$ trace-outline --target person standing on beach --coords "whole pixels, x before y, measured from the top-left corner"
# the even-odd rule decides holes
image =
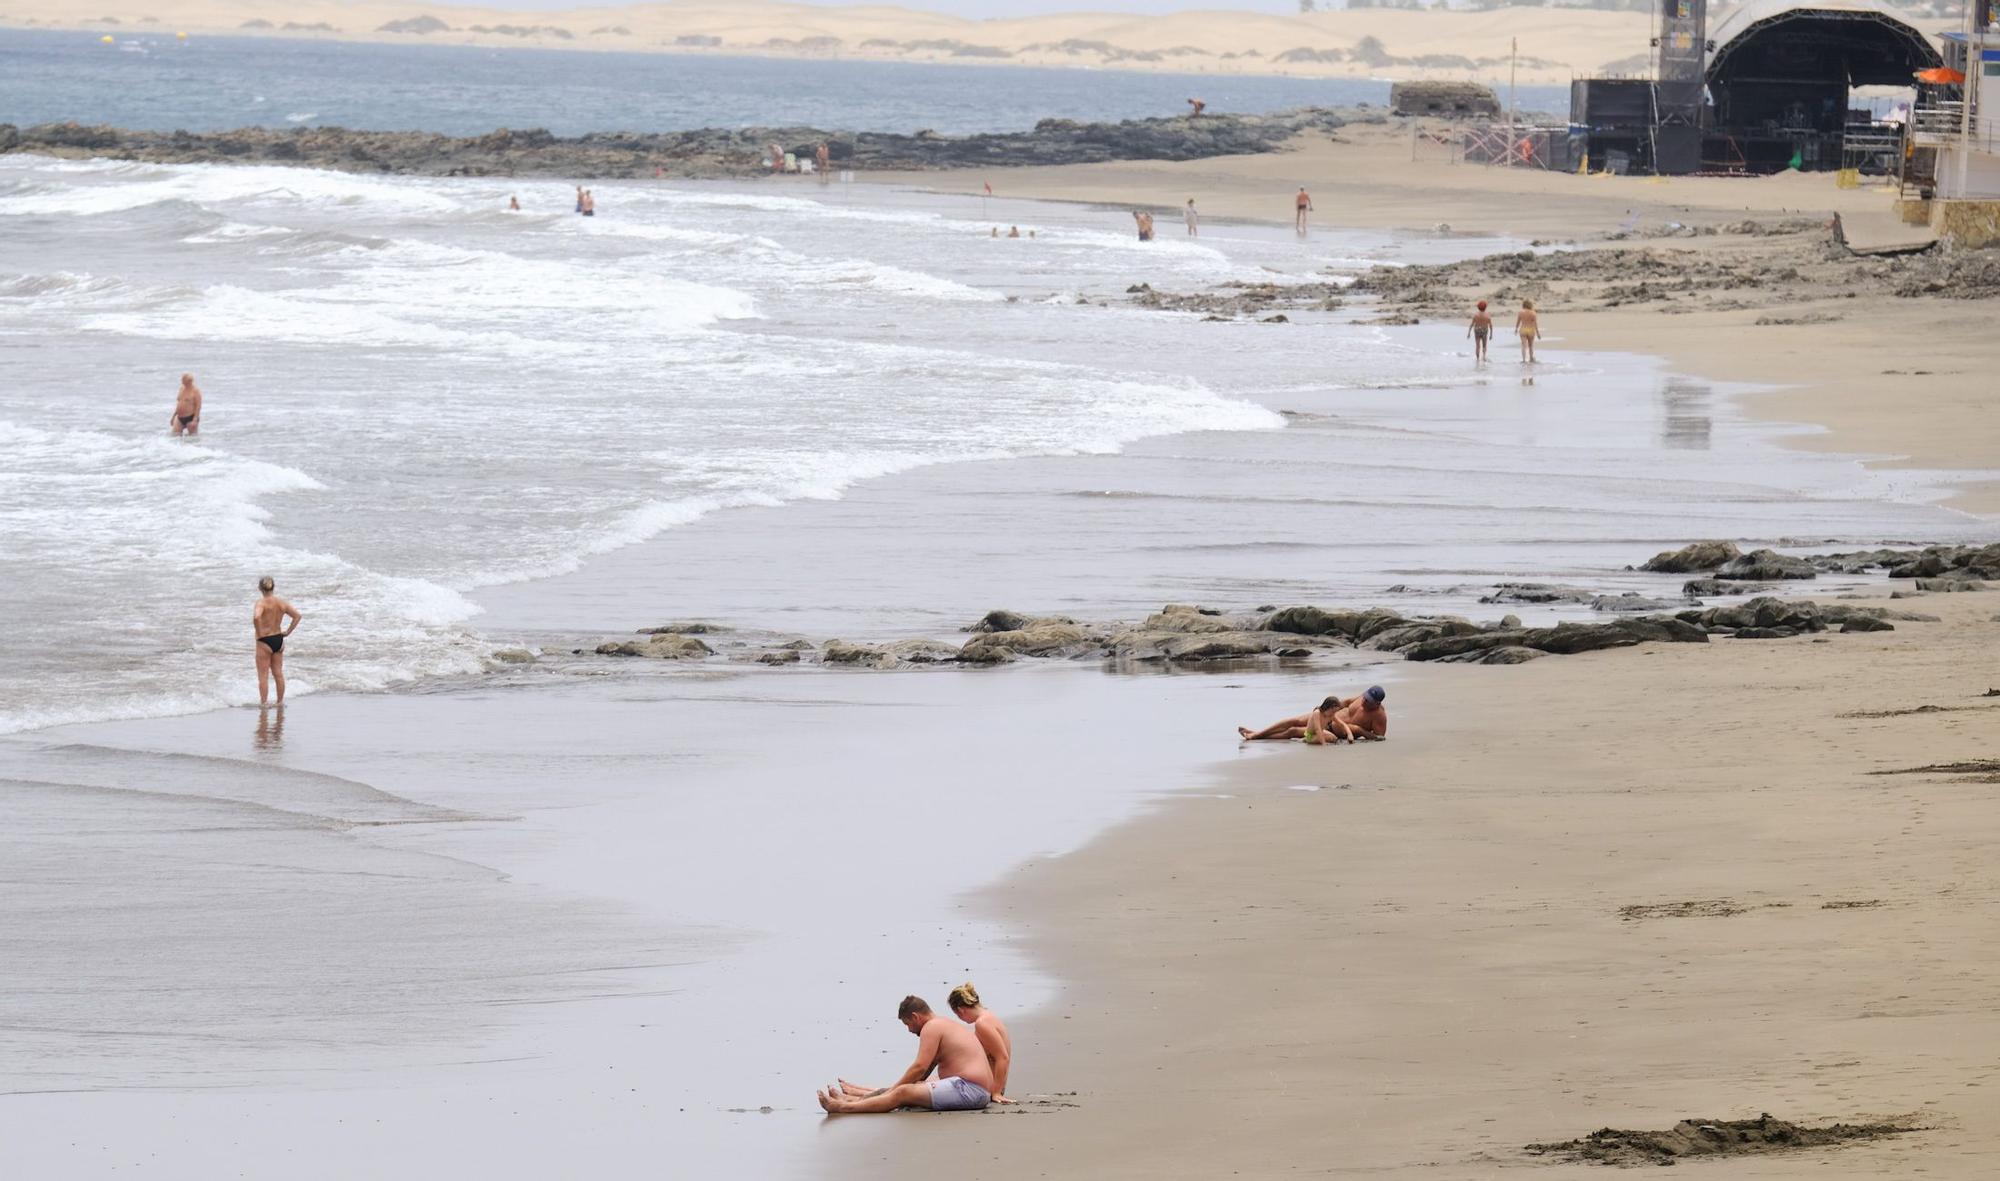
[[[984,1049],[971,1028],[938,1019],[921,997],[905,996],[896,1014],[908,1031],[920,1038],[916,1058],[894,1085],[871,1089],[841,1080],[834,1087],[815,1093],[820,1106],[830,1114],[884,1113],[905,1107],[943,1111],[984,1110],[997,1088]],[[938,1078],[925,1082],[935,1069]]]
[[[1487,310],[1487,301],[1479,300],[1470,322],[1467,334],[1475,341],[1475,362],[1482,362],[1488,359],[1488,344],[1492,328],[1492,319]]]
[[[994,1080],[992,1102],[996,1104],[1011,1104],[1015,1102],[1005,1096],[1011,1063],[1011,1036],[1001,1019],[983,1005],[973,984],[969,980],[951,991],[947,1003],[957,1018],[971,1027],[986,1055]]]
[[[1312,200],[1305,186],[1300,186],[1295,198],[1295,229],[1298,234],[1302,235],[1307,232],[1308,224],[1308,214],[1314,210]]]
[[[1538,315],[1534,307],[1532,299],[1524,299],[1516,321],[1516,329],[1519,336],[1523,363],[1533,363],[1537,360],[1535,352],[1535,342],[1539,334]]]
[[[1184,209],[1184,218],[1188,237],[1198,236],[1198,216],[1194,199],[1189,197]]]
[[[830,151],[829,145],[823,141],[815,147],[814,156],[815,166],[819,176],[819,183],[824,184],[829,183]]]
[[[260,706],[268,703],[270,680],[276,679],[276,703],[282,706],[286,690],[283,656],[283,642],[295,630],[302,618],[302,613],[291,604],[274,593],[274,579],[265,575],[259,582],[260,597],[253,607],[253,628]]]
[[[173,437],[193,437],[198,435],[203,402],[202,393],[191,374],[185,373],[181,376],[174,409],[170,417],[170,432]]]

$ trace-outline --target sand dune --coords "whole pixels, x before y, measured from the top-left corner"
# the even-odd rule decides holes
[[[197,35],[247,35],[449,44],[1126,69],[1181,73],[1506,80],[1510,38],[1520,39],[1519,82],[1556,85],[1645,51],[1650,27],[1646,14],[1530,8],[1469,12],[1363,10],[1294,15],[1189,11],[1158,17],[1083,13],[977,21],[887,6],[831,7],[717,0],[542,12],[484,9],[407,0],[102,0],[83,10],[58,0],[16,0],[0,24],[153,35],[169,30]]]

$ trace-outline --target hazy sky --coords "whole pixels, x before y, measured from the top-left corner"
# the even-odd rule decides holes
[[[882,0],[897,6],[977,18],[1015,16],[1057,12],[1097,11],[1127,13],[1160,13],[1191,9],[1256,11],[1270,13],[1297,13],[1297,0],[1102,0]],[[644,2],[648,0],[464,0],[467,4],[481,7],[532,10],[553,10],[573,8],[596,8]],[[836,6],[852,6],[856,0],[794,0],[798,2]]]

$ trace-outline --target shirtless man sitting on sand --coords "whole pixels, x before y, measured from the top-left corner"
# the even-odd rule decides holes
[[[202,408],[202,393],[191,374],[182,374],[176,397],[176,404],[170,419],[170,430],[173,437],[197,436]]]
[[[1386,738],[1387,714],[1383,703],[1387,693],[1379,686],[1372,686],[1362,694],[1349,699],[1329,696],[1315,709],[1305,714],[1285,719],[1254,732],[1244,726],[1237,729],[1244,741],[1304,739],[1308,744],[1332,744],[1344,739],[1351,743],[1366,739],[1377,740]]]
[[[907,1107],[939,1111],[980,1110],[987,1107],[997,1086],[984,1048],[970,1026],[938,1018],[923,999],[912,995],[904,998],[898,1008],[897,1017],[920,1042],[915,1060],[894,1085],[872,1089],[842,1080],[834,1087],[817,1093],[818,1102],[829,1114],[880,1113]],[[937,1077],[926,1081],[935,1069]]]
[[[273,578],[266,576],[259,581],[261,596],[253,607],[253,633],[256,638],[255,650],[260,706],[266,703],[271,679],[276,678],[276,704],[283,705],[286,688],[282,653],[284,640],[295,630],[302,618],[302,613],[285,600],[275,595]]]

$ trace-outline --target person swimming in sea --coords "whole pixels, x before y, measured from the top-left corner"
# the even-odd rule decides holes
[[[274,579],[265,575],[259,582],[260,597],[253,606],[253,630],[260,705],[267,704],[271,679],[276,679],[276,704],[283,705],[286,689],[283,652],[284,642],[302,621],[302,613],[290,603],[274,593]]]

